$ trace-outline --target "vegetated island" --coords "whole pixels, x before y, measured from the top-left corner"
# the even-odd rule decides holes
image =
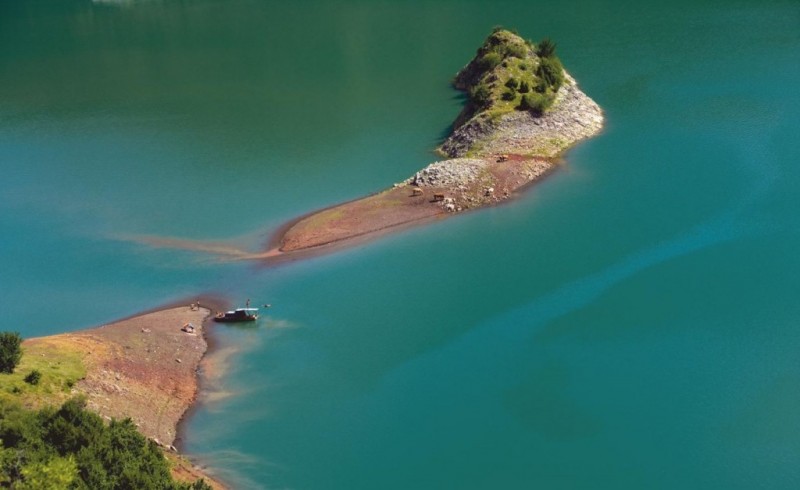
[[[22,344],[22,356],[12,374],[0,374],[0,487],[9,482],[22,488],[152,488],[220,489],[225,487],[180,455],[175,447],[179,422],[197,398],[200,363],[208,347],[205,330],[210,319],[210,309],[194,303],[190,306],[171,306],[91,329],[25,340]],[[43,442],[55,453],[37,449]],[[137,442],[137,432],[147,437]],[[112,423],[103,428],[102,419]],[[17,455],[9,461],[4,455]],[[102,449],[107,444],[116,449]],[[36,430],[34,421],[42,426]]]
[[[407,225],[497,203],[510,198],[525,186],[541,178],[557,165],[561,154],[579,141],[597,134],[603,126],[603,113],[599,106],[580,90],[576,82],[564,69],[555,52],[556,45],[547,39],[535,44],[508,30],[496,28],[478,50],[476,56],[454,77],[453,86],[468,94],[468,102],[455,122],[453,132],[436,151],[447,159],[432,163],[404,181],[376,194],[309,214],[285,225],[274,237],[266,257],[271,258],[370,236]]]

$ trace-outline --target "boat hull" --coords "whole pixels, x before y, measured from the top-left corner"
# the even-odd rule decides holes
[[[249,317],[237,318],[215,317],[214,316],[213,321],[221,323],[236,323],[253,322],[257,320],[258,316],[247,316]]]

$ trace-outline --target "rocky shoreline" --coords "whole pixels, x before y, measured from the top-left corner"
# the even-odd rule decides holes
[[[196,403],[199,390],[199,369],[209,347],[206,331],[212,308],[196,305],[172,306],[142,314],[95,328],[63,334],[26,340],[24,346],[27,353],[49,359],[51,363],[60,364],[65,354],[77,354],[86,374],[72,386],[71,395],[84,395],[87,400],[87,407],[107,420],[131,418],[140,432],[160,445],[172,463],[174,477],[189,482],[204,478],[213,488],[222,489],[223,485],[181,456],[175,446],[180,423],[187,412]],[[194,328],[182,328],[188,324]]]
[[[595,135],[602,129],[604,119],[602,111],[598,104],[581,91],[576,81],[565,71],[565,82],[558,92],[552,109],[541,116],[535,116],[527,111],[518,111],[507,114],[494,123],[479,116],[474,117],[454,131],[440,147],[438,151],[452,158],[465,156],[471,153],[477,156],[487,157],[506,153],[553,158],[565,151],[579,141]]]
[[[431,187],[444,190],[447,195],[440,203],[445,211],[455,212],[508,199],[512,192],[540,178],[555,166],[555,158],[579,141],[597,134],[603,127],[603,117],[601,108],[579,89],[575,80],[565,72],[566,82],[558,93],[552,110],[537,118],[527,111],[511,112],[493,123],[479,116],[474,117],[460,127],[440,146],[439,151],[452,158],[432,163],[401,184],[420,188]],[[512,185],[508,185],[509,172],[517,177]]]

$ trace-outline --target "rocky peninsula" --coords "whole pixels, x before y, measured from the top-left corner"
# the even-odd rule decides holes
[[[453,83],[456,89],[467,92],[469,101],[454,123],[454,130],[436,151],[445,158],[429,165],[402,182],[376,194],[309,214],[285,225],[274,237],[266,256],[270,258],[352,241],[428,220],[440,218],[507,200],[531,183],[541,178],[557,166],[561,155],[579,141],[597,134],[603,126],[603,113],[599,106],[580,90],[577,83],[563,68],[555,52],[555,44],[546,39],[535,44],[506,29],[495,29],[478,50],[476,55],[455,77]]]

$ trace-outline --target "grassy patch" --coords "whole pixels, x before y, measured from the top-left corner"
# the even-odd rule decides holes
[[[75,383],[86,376],[86,369],[83,363],[83,354],[78,346],[63,338],[55,337],[44,339],[38,339],[24,344],[22,359],[13,374],[0,374],[0,398],[4,401],[16,401],[29,408],[37,408],[48,405],[58,405],[68,398]],[[37,383],[26,382],[33,372],[39,372]]]
[[[555,94],[564,82],[563,68],[555,53],[555,44],[548,40],[543,40],[537,49],[531,42],[524,40],[513,32],[499,28],[493,31],[478,51],[475,58],[455,79],[463,81],[468,79],[466,89],[476,110],[475,115],[484,113],[493,121],[514,110],[530,110],[535,116],[540,116],[551,107]],[[525,99],[524,95],[535,92],[539,94]]]

